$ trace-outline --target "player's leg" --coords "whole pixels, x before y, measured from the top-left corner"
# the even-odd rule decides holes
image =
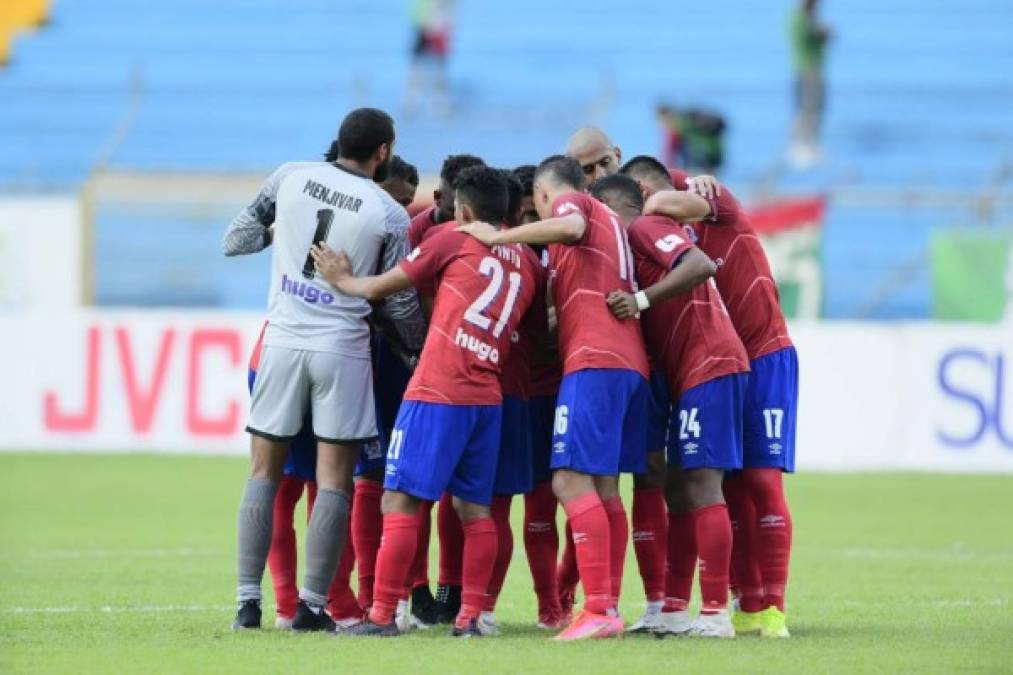
[[[654,632],[676,635],[686,634],[692,625],[692,618],[688,612],[697,563],[696,529],[692,503],[686,493],[682,469],[669,453],[670,466],[667,474],[666,495],[668,509],[667,562],[665,589],[665,601],[660,620],[660,625]]]
[[[534,397],[529,401],[532,447],[534,488],[525,496],[524,531],[524,544],[538,604],[538,625],[542,628],[557,628],[562,620],[562,610],[559,604],[558,588],[556,584],[556,562],[558,557],[559,537],[556,523],[557,501],[551,487],[551,471],[549,467],[555,409],[555,396]]]
[[[298,601],[297,572],[297,551],[294,524],[294,514],[295,508],[304,490],[304,481],[296,475],[284,475],[280,481],[274,502],[272,536],[268,559],[276,601],[276,627],[284,629],[290,628],[295,614]]]
[[[561,622],[563,626],[570,624],[576,599],[577,587],[580,582],[580,574],[577,563],[576,550],[574,544],[572,528],[568,518],[563,533],[563,553],[560,558],[558,566],[555,572],[555,584],[558,590],[557,600],[561,610]],[[559,504],[559,499],[554,494],[554,497]]]
[[[464,543],[464,534],[462,522],[454,506],[452,496],[446,492],[440,499],[437,509],[437,529],[439,545],[439,573],[436,600],[439,606],[438,617],[439,623],[453,623],[460,609],[462,586]]]
[[[432,512],[435,505],[433,501],[421,500],[417,511],[418,529],[416,552],[406,580],[403,605],[398,607],[399,616],[408,610],[407,601],[411,598],[411,615],[406,615],[405,622],[414,627],[424,629],[441,622],[440,617],[441,605],[432,594],[429,585],[429,565],[432,524]],[[451,623],[452,617],[442,623]],[[455,597],[459,599],[459,592]]]
[[[263,351],[252,395],[248,430],[251,435],[251,469],[238,510],[237,543],[238,610],[233,629],[260,628],[261,583],[272,538],[274,501],[282,474],[289,441],[299,430],[305,409],[308,389],[300,353],[293,350],[267,347]]]
[[[376,559],[382,535],[382,516],[380,505],[383,490],[381,482],[370,477],[361,476],[355,481],[351,520],[352,540],[355,552],[358,581],[358,601],[361,606],[368,609],[372,604]]]
[[[736,602],[733,620],[737,633],[744,634],[758,632],[760,628],[760,614],[765,609],[763,581],[757,554],[758,525],[755,508],[747,483],[741,472],[733,472],[725,476],[723,489],[731,520],[733,535],[732,561],[730,582],[732,594]]]
[[[755,509],[756,539],[756,559],[763,579],[764,595],[761,635],[767,637],[788,637],[784,600],[789,566],[792,531],[792,519],[783,491],[783,474],[793,472],[795,461],[795,437],[798,385],[798,357],[792,346],[753,360],[744,409],[744,462],[743,479]]]
[[[619,476],[594,476],[594,482],[608,519],[609,535],[609,555],[610,589],[613,607],[617,608],[621,591],[626,554],[629,541],[629,521],[619,491]]]
[[[497,538],[497,554],[494,565],[482,612],[480,616],[481,622],[484,626],[483,630],[491,634],[498,633],[494,613],[514,551],[514,542],[512,530],[510,523],[510,512],[513,495],[498,494],[493,497],[493,502],[490,509],[492,518],[495,525]]]

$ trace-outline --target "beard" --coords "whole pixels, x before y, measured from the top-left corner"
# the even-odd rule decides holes
[[[376,167],[373,176],[373,180],[378,183],[380,183],[386,180],[388,176],[391,156],[388,155],[387,159],[381,164]]]

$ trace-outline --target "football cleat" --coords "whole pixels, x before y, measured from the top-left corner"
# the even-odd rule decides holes
[[[476,625],[478,630],[482,636],[495,636],[500,634],[500,630],[496,621],[494,613],[490,611],[482,611],[477,620]]]
[[[480,628],[478,619],[471,619],[462,625],[455,623],[451,630],[450,634],[452,637],[465,638],[482,637],[484,634]]]
[[[246,600],[239,603],[236,616],[232,624],[232,630],[239,630],[260,629],[262,613],[261,611],[260,600]]]
[[[621,617],[596,614],[582,610],[574,619],[567,628],[553,638],[557,641],[571,641],[617,637],[622,635],[624,627]]]
[[[737,611],[732,614],[732,624],[737,635],[746,635],[760,633],[762,628],[764,612],[751,612]]]
[[[408,600],[399,600],[396,609],[394,622],[400,633],[405,634],[411,630],[412,624],[411,615],[408,609]]]
[[[294,619],[294,617],[288,617],[277,615],[275,621],[275,628],[279,630],[291,630]]]
[[[428,585],[420,585],[411,590],[411,613],[412,617],[411,622],[414,627],[424,629],[429,627],[438,623],[440,606],[432,594]]]
[[[667,612],[661,612],[659,619],[659,625],[655,632],[658,637],[675,636],[682,636],[688,634],[692,626],[693,621],[687,610]]]
[[[735,638],[735,632],[729,615],[727,611],[721,611],[716,613],[704,614],[700,614],[693,622],[687,634],[691,637],[706,638]]]
[[[537,624],[537,628],[543,630],[560,630],[566,627],[569,623],[569,617],[565,616],[561,613],[555,613],[547,612],[539,615],[539,620]]]
[[[659,632],[663,629],[661,619],[662,609],[664,605],[664,601],[648,601],[644,614],[626,631],[630,633],[654,633]]]
[[[297,609],[297,612],[292,624],[292,630],[296,632],[324,632],[335,633],[335,623],[327,614],[322,606],[314,606],[300,599]]]
[[[395,637],[403,635],[394,621],[386,625],[376,624],[367,617],[355,625],[338,631],[335,636],[342,637]]]
[[[760,612],[761,616],[760,636],[763,638],[786,638],[791,637],[786,625],[786,614],[773,605]]]
[[[441,624],[453,624],[460,610],[462,587],[459,585],[439,585],[437,590],[436,601],[438,605],[437,618],[437,622]]]

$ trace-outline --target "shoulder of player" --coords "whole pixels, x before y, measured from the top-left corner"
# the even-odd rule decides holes
[[[403,229],[407,230],[410,225],[411,220],[406,209],[378,184],[369,178],[361,178],[369,186],[365,189],[373,198],[373,203],[382,215],[387,229]]]

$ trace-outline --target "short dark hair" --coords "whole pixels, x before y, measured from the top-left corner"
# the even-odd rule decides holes
[[[627,202],[639,211],[643,211],[644,201],[643,195],[636,181],[628,176],[621,174],[615,174],[597,179],[589,188],[589,192],[596,198],[607,203],[617,197]]]
[[[518,179],[522,187],[522,196],[533,196],[533,185],[535,172],[537,167],[533,165],[522,165],[515,168],[513,171],[514,176]]]
[[[557,154],[544,159],[538,166],[534,174],[533,180],[537,180],[546,175],[557,182],[577,190],[582,190],[584,186],[584,174],[581,166],[574,158]]]
[[[457,177],[466,168],[478,166],[486,166],[485,161],[476,156],[468,154],[448,155],[441,166],[440,176],[441,180],[451,187],[455,186]]]
[[[672,182],[669,170],[657,159],[648,155],[639,155],[626,162],[620,169],[621,174],[637,178],[644,178],[664,182],[671,186]]]
[[[401,180],[415,187],[419,185],[419,176],[416,167],[402,159],[399,155],[393,155],[390,162],[387,179],[389,180],[394,179]]]
[[[461,171],[454,184],[456,194],[455,199],[459,205],[470,207],[477,219],[496,225],[503,223],[506,218],[509,200],[507,182],[503,172],[483,165],[469,167]]]
[[[359,108],[349,113],[341,123],[337,140],[339,157],[360,161],[367,161],[382,145],[393,143],[395,136],[393,119],[384,111],[374,108]]]
[[[500,169],[506,183],[508,194],[507,214],[510,218],[519,211],[523,195],[523,188],[521,183],[511,169]]]

